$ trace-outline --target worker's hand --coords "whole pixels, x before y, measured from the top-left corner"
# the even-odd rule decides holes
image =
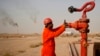
[[[67,29],[68,26],[68,22],[67,24],[66,20],[64,20],[64,24]]]

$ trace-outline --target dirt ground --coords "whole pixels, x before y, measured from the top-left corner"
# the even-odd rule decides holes
[[[0,56],[41,56],[41,51],[42,43],[41,45],[42,40],[41,36],[35,36],[33,37],[28,37],[16,38],[12,37],[14,38],[0,38]],[[55,51],[57,56],[70,56],[69,50],[68,47],[68,43],[72,43],[76,41],[80,40],[80,37],[74,37],[76,38],[72,37],[57,37],[56,39],[55,37],[56,43],[56,51]],[[80,46],[77,46],[78,50],[80,50]],[[92,39],[91,37],[90,41]],[[91,56],[93,54],[89,55]],[[91,48],[93,47],[88,47]],[[98,41],[100,41],[99,39]]]

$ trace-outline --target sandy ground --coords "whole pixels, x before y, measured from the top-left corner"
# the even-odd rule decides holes
[[[36,37],[35,35],[35,37],[31,37],[17,38],[0,38],[0,56],[41,56],[41,49],[42,45],[41,44],[42,40],[41,36]],[[56,51],[55,51],[57,56],[70,56],[70,54],[68,48],[68,43],[71,43],[79,40],[81,38],[79,37],[74,38],[72,37],[57,37],[59,38],[55,38],[56,42]],[[92,50],[93,52],[92,48],[93,49],[90,45],[89,49],[90,47],[90,52],[93,53]],[[77,48],[79,52],[80,48],[79,44],[78,43]],[[89,54],[89,56],[92,56],[94,54]],[[98,41],[100,41],[99,39]]]

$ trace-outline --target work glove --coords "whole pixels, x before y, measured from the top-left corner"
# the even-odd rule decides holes
[[[67,24],[66,20],[64,20],[64,24],[67,29],[68,26],[68,22]]]

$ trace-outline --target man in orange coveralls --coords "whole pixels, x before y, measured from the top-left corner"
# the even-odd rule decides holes
[[[54,38],[58,36],[65,31],[66,26],[67,28],[67,24],[64,20],[64,23],[60,26],[54,29],[53,30],[53,26],[52,19],[50,18],[45,18],[44,21],[45,29],[44,27],[43,36],[43,45],[41,53],[41,56],[56,56],[55,51],[55,42]]]

